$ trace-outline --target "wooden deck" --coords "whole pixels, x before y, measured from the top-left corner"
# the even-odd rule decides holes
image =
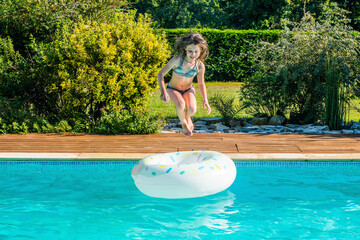
[[[101,153],[146,154],[160,153],[177,151],[206,150],[218,151],[227,154],[265,154],[340,154],[360,156],[360,135],[322,135],[272,134],[267,135],[249,134],[231,134],[212,133],[208,134],[195,134],[191,137],[186,137],[182,134],[163,134],[141,135],[118,135],[106,136],[102,135],[40,134],[16,135],[4,135],[0,136],[0,159],[3,153],[93,153],[97,154]]]

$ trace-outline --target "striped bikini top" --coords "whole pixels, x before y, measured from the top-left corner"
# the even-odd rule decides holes
[[[197,61],[196,60],[195,65],[193,69],[188,72],[185,73],[182,69],[183,61],[184,63],[184,58],[183,58],[181,63],[180,64],[177,68],[173,70],[175,73],[185,77],[192,78],[190,77],[195,77],[197,75],[198,71],[197,65]]]

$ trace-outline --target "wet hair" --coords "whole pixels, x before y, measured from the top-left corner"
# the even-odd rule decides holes
[[[206,41],[200,33],[188,33],[190,34],[185,34],[178,38],[175,45],[175,52],[178,53],[182,54],[184,58],[186,55],[186,48],[187,46],[192,44],[194,45],[198,45],[200,48],[201,53],[198,59],[203,62],[205,61],[209,54],[208,46]]]

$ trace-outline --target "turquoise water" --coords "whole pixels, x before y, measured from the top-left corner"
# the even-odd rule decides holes
[[[215,195],[193,199],[171,200],[151,198],[144,195],[137,190],[130,175],[134,163],[108,162],[10,162],[0,161],[0,239],[31,239],[50,240],[65,239],[69,240],[116,239],[278,239],[360,239],[360,163],[309,163],[305,162],[281,163],[277,162],[261,163],[237,163],[237,177],[234,183],[229,189]]]

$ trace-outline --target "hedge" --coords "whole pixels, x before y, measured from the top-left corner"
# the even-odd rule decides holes
[[[251,63],[248,59],[247,54],[251,49],[251,43],[254,43],[260,40],[271,42],[276,42],[282,30],[228,30],[206,29],[160,29],[156,31],[164,33],[170,45],[173,47],[177,37],[178,37],[185,33],[196,32],[201,33],[208,42],[210,54],[208,59],[206,61],[206,77],[207,81],[221,81],[226,82],[231,81],[240,82],[248,78],[252,75],[251,68]]]

